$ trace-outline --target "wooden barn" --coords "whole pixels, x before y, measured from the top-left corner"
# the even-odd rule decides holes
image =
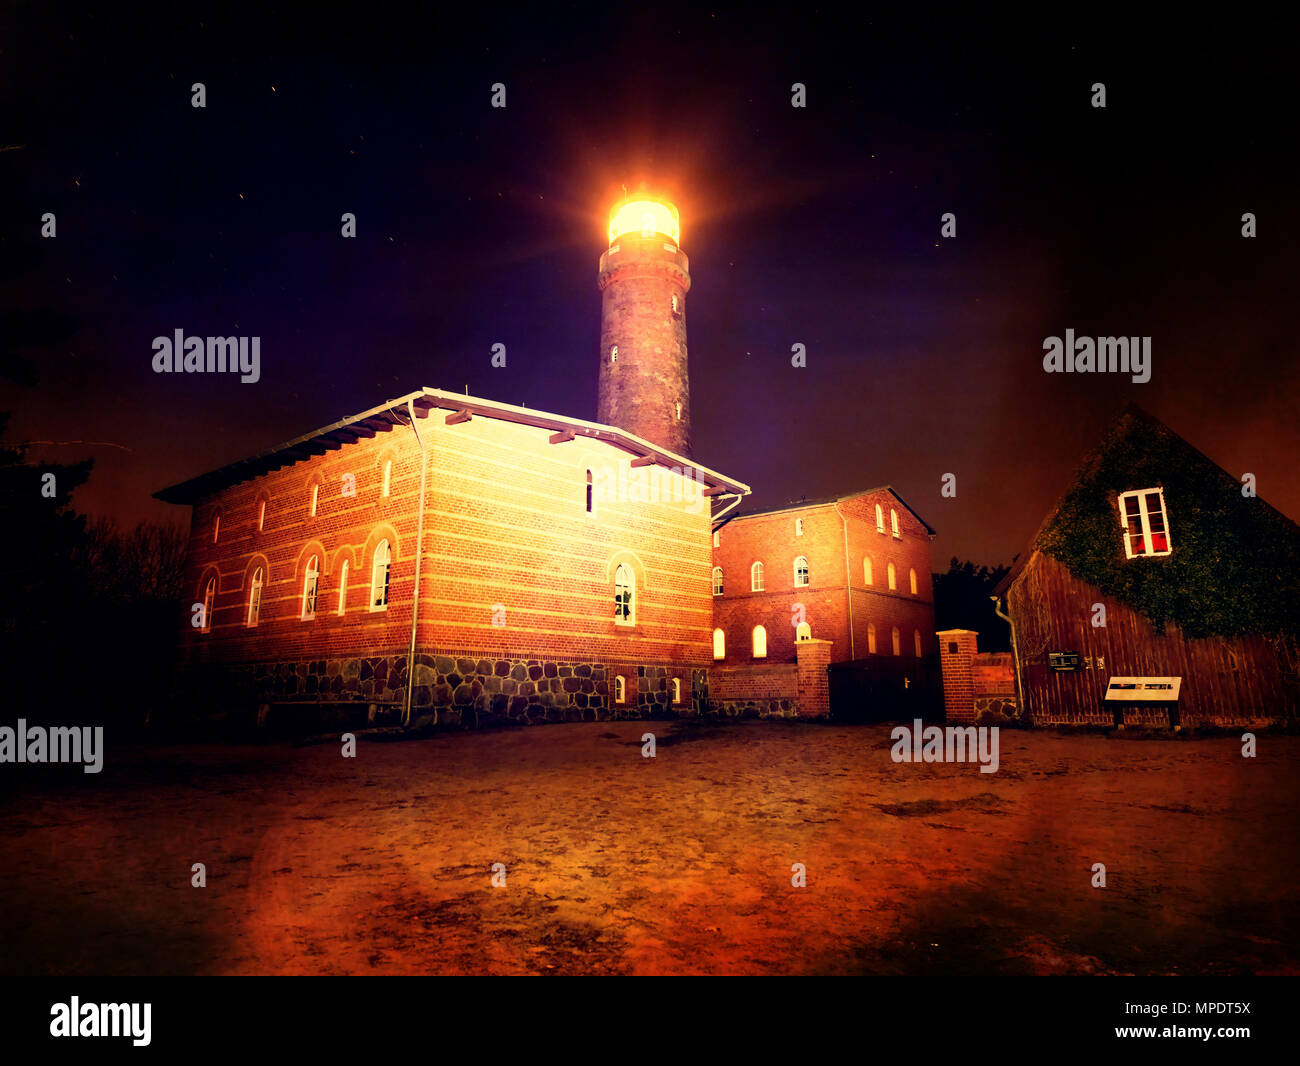
[[[1011,623],[1021,713],[1037,724],[1133,724],[1177,726],[1295,724],[1300,706],[1297,647],[1300,624],[1300,531],[1294,522],[1254,495],[1252,483],[1229,474],[1149,414],[1132,405],[1113,421],[1098,447],[1084,459],[1072,484],[997,589]]]

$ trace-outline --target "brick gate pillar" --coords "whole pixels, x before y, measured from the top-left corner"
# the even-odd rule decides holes
[[[958,629],[937,632],[939,646],[946,721],[951,722],[973,722],[975,718],[973,676],[972,668],[977,649],[978,634],[974,631]]]
[[[823,717],[829,715],[829,678],[828,673],[833,643],[826,639],[813,638],[796,641],[798,706],[800,717]]]

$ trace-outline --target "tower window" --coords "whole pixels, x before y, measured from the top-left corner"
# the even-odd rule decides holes
[[[714,567],[712,570],[712,583],[713,595],[718,596],[723,595],[724,587],[723,571],[721,567]]]
[[[630,626],[635,625],[635,579],[631,567],[625,563],[619,563],[615,573],[615,621],[617,625]]]
[[[372,578],[370,610],[375,611],[387,610],[388,603],[391,563],[391,551],[388,542],[385,538],[376,547],[372,567]]]
[[[803,518],[797,518],[795,524],[795,536],[801,536],[804,534],[804,522]]]
[[[308,562],[304,581],[300,616],[302,620],[309,620],[314,619],[319,578],[318,556],[312,555]]]
[[[764,572],[763,563],[756,561],[752,564],[751,571],[751,591],[764,591]]]
[[[677,420],[681,420],[682,416],[682,405],[680,401],[675,403],[675,416]]]
[[[594,510],[594,488],[593,475],[591,469],[586,469],[586,512],[590,515]]]
[[[806,556],[798,556],[794,562],[794,587],[807,587],[809,583],[809,564]]]
[[[610,360],[611,364],[617,363],[619,349],[617,345],[613,345],[610,350]]]
[[[678,294],[674,293],[671,298],[672,314],[677,317],[681,317],[682,313],[682,304],[680,296]]]
[[[246,626],[251,627],[257,627],[260,617],[260,604],[263,586],[263,569],[259,567],[254,574],[250,588]]]
[[[713,632],[713,656],[715,660],[721,660],[725,658],[725,635],[724,630],[720,628],[716,628]]]
[[[767,654],[767,636],[765,626],[759,625],[754,627],[752,635],[752,649],[754,658],[764,658]]]

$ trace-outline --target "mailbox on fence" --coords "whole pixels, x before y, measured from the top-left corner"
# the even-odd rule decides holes
[[[1168,713],[1170,726],[1175,729],[1180,727],[1178,705],[1182,677],[1127,677],[1115,676],[1110,678],[1104,700],[1113,707],[1115,725],[1122,727],[1124,707],[1129,705],[1159,709],[1164,708]]]

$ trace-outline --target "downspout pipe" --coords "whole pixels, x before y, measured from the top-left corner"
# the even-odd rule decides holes
[[[1015,625],[1010,616],[1001,610],[1000,598],[995,595],[990,597],[994,605],[995,614],[1009,625],[1017,691],[1018,709],[1018,716],[1028,721],[1028,708],[1025,702],[1022,680]]]
[[[421,465],[417,524],[415,570],[412,598],[412,612],[407,662],[407,679],[402,721],[404,727],[410,727],[412,709],[413,687],[421,572],[423,553],[423,530],[425,510],[427,475],[427,449],[418,427],[418,418],[414,409],[412,400],[408,399],[407,408],[411,427],[420,450]]]
[[[847,517],[840,511],[839,500],[835,502],[835,510],[842,520],[844,531],[844,552],[846,571],[846,595],[848,615],[850,630],[850,660],[856,660],[853,616],[851,590],[851,579],[852,571],[850,565]]]

